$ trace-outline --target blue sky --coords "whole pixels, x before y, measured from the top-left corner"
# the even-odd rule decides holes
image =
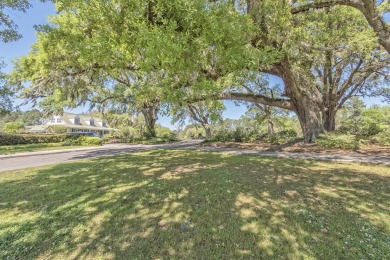
[[[27,54],[31,46],[36,40],[36,36],[33,27],[36,24],[46,24],[48,15],[56,14],[55,8],[53,4],[49,2],[45,3],[41,3],[40,1],[31,1],[33,8],[29,9],[26,13],[13,12],[9,13],[11,17],[19,27],[19,31],[23,36],[23,38],[16,42],[6,43],[0,42],[0,58],[1,56],[7,65],[2,71],[8,72],[12,70],[12,60],[20,56]],[[223,114],[224,118],[229,118],[234,119],[238,118],[246,112],[246,105],[237,106],[231,101],[225,101],[226,110]],[[159,123],[170,128],[174,129],[170,122],[170,118],[166,117],[160,116]],[[381,100],[377,98],[366,98],[365,101],[368,105],[377,104],[382,104]],[[275,77],[270,77],[270,84],[280,84],[281,80]],[[80,107],[72,111],[78,113],[88,111],[88,107]],[[386,20],[390,20],[390,15],[388,15]],[[28,109],[31,107],[28,106],[23,109]]]

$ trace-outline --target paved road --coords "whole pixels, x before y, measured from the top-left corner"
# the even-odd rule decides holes
[[[226,148],[220,148],[203,146],[199,146],[202,140],[191,140],[172,143],[152,145],[132,145],[124,144],[106,145],[102,147],[93,148],[89,148],[82,150],[78,149],[57,151],[38,152],[21,155],[7,156],[0,156],[0,171],[14,170],[39,166],[55,164],[59,163],[114,155],[151,150],[158,149],[189,149],[201,151],[206,151],[225,152],[235,154],[241,154],[290,158],[327,161],[344,162],[355,162],[362,163],[390,165],[390,158],[383,156],[371,156],[351,154],[350,155],[330,154],[300,153],[278,152],[261,152],[250,150]]]
[[[117,144],[106,145],[102,147],[83,149],[78,149],[55,151],[37,152],[27,153],[22,155],[20,154],[5,156],[0,156],[0,171],[14,170],[33,167],[55,164],[72,161],[87,159],[105,156],[109,156],[157,149],[176,149],[185,148],[187,149],[196,146],[203,141],[199,140],[193,140],[189,141],[184,141],[172,143],[149,145],[139,145]]]

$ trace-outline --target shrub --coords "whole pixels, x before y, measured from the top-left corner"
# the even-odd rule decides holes
[[[4,125],[3,130],[6,134],[7,133],[11,134],[16,133],[23,129],[24,129],[24,124],[21,122],[9,122]]]
[[[345,119],[340,126],[339,131],[346,133],[353,134],[364,138],[376,135],[378,134],[386,128],[386,121],[388,121],[388,117],[386,114],[385,110],[383,110],[379,107],[374,107],[366,109],[359,111],[354,111],[354,114]]]
[[[360,146],[360,140],[354,135],[349,134],[345,134],[334,132],[336,133],[329,133],[321,135],[320,136],[318,140],[317,139],[316,144],[322,147],[329,148],[337,148],[354,149],[358,149]]]
[[[134,127],[128,126],[124,126],[120,128],[121,129],[114,134],[118,135],[121,138],[129,138],[131,139],[135,138],[139,138],[140,136],[139,132]]]
[[[93,137],[83,136],[83,138],[80,138],[80,145],[85,146],[98,145],[102,145],[103,140],[101,138],[97,137]]]
[[[172,141],[176,139],[175,137],[175,133],[168,128],[169,127],[157,126],[156,129],[156,133],[157,137],[163,139],[163,140]]]
[[[297,137],[297,132],[295,130],[289,129],[291,130],[284,130],[277,133],[279,136],[288,137]]]
[[[233,133],[233,138],[235,142],[243,142],[243,141],[245,138],[245,134],[243,130],[243,129],[238,127],[238,129],[237,127]]]
[[[212,141],[219,141],[224,142],[228,141],[243,142],[255,142],[260,140],[266,142],[274,144],[279,144],[287,142],[296,139],[297,133],[293,130],[286,130],[270,135],[266,134],[262,134],[255,130],[248,131],[241,127],[237,127],[234,131],[224,130],[219,130],[214,132],[213,136]]]
[[[374,143],[386,146],[390,146],[390,128],[387,129],[372,137],[371,136],[371,141]]]
[[[262,135],[257,131],[255,130],[253,130],[245,134],[243,140],[244,142],[248,142],[252,143],[257,141],[260,140]]]
[[[115,143],[119,142],[120,138],[117,135],[107,134],[102,138],[102,141],[105,143]]]
[[[281,131],[271,135],[266,134],[261,137],[261,140],[273,144],[282,144],[291,141],[295,140],[297,137],[298,136],[295,130],[284,130],[282,131]]]
[[[206,134],[204,128],[200,127],[189,127],[191,128],[187,128],[182,132],[181,137],[184,139],[192,139],[205,138],[206,136]]]
[[[375,135],[379,134],[382,130],[379,124],[373,123],[369,123],[363,127],[362,135],[366,137],[374,136]]]
[[[215,131],[212,138],[212,141],[222,141],[220,142],[233,141],[235,139],[234,136],[234,132],[231,132],[227,130],[218,130],[220,131]]]

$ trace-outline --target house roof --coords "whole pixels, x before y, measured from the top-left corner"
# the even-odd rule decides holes
[[[61,117],[62,122],[60,123],[48,124],[51,120],[52,119],[48,119],[41,125],[34,126],[29,129],[29,132],[45,132],[46,129],[51,125],[57,125],[62,126],[68,128],[84,130],[89,130],[94,131],[92,130],[106,131],[110,131],[115,129],[111,128],[106,124],[106,126],[102,126],[103,121],[104,122],[101,118],[75,114],[69,113],[63,113],[63,115],[59,115],[55,117]],[[76,117],[80,118],[80,124],[74,124],[74,120]],[[89,122],[92,118],[94,121],[94,125],[89,125]]]
[[[29,132],[40,132],[45,131],[48,126],[46,125],[38,125],[31,127],[29,130]]]
[[[81,129],[94,130],[98,130],[107,131],[112,130],[112,128],[106,127],[90,126],[79,125],[69,124],[64,124],[66,125],[61,125],[69,128],[77,129]]]
[[[78,126],[83,126],[83,129],[87,128],[90,129],[106,130],[110,128],[106,123],[107,127],[99,126],[96,125],[96,123],[101,123],[105,121],[98,117],[87,116],[69,113],[63,113],[63,114],[61,117],[63,121],[66,125],[71,126],[75,128],[80,127]],[[72,119],[76,119],[74,118],[79,117],[80,119],[80,125],[76,125],[70,120]],[[89,123],[90,119],[93,119],[95,123],[95,126],[90,126]]]
[[[101,119],[101,118],[93,116],[89,116],[76,114],[70,113],[63,113],[62,117],[66,117],[67,118],[72,119],[78,116],[81,120],[88,121],[92,118],[93,119],[97,122],[101,122],[105,121]]]

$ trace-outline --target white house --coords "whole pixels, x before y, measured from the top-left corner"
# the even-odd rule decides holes
[[[47,127],[55,125],[63,126],[67,128],[68,133],[88,133],[92,132],[100,136],[111,133],[109,132],[115,129],[113,129],[108,126],[105,121],[100,118],[88,116],[69,113],[63,113],[63,115],[54,115],[50,118],[45,120],[42,125],[35,126],[30,129],[29,132],[36,133],[45,133],[47,128]]]

